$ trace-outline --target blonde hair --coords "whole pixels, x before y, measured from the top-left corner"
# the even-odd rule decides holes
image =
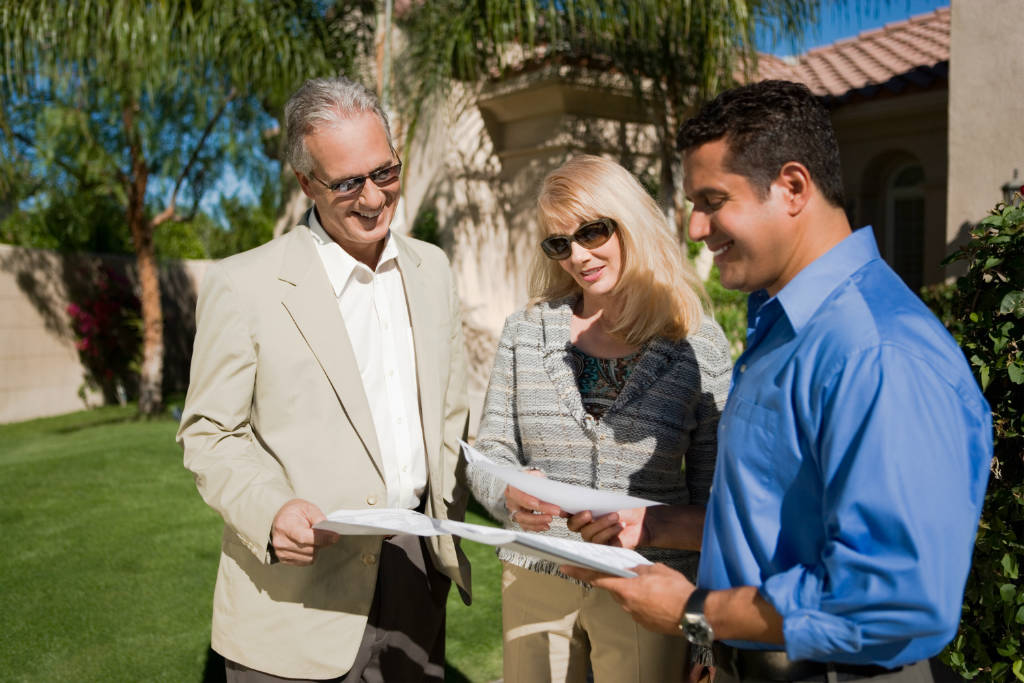
[[[621,276],[610,292],[620,305],[618,317],[609,333],[637,347],[657,335],[678,341],[699,327],[710,304],[705,289],[687,259],[682,246],[657,204],[629,171],[612,161],[594,155],[581,155],[571,159],[544,178],[537,202],[542,237],[576,228],[579,224],[601,217],[611,218],[617,222],[622,256]],[[531,305],[580,293],[581,289],[572,277],[557,262],[546,257],[538,246],[530,272],[529,289]]]

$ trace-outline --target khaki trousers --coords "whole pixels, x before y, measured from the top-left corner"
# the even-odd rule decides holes
[[[588,662],[592,669],[595,683],[626,683],[630,682],[671,683],[684,680],[688,661],[688,643],[684,638],[654,633],[641,627],[618,605],[607,591],[586,587],[556,576],[534,572],[506,563],[503,570],[502,594],[504,645],[504,683],[537,683],[543,681],[562,683],[582,683],[587,680]]]

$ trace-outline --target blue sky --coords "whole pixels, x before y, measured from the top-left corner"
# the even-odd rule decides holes
[[[903,20],[911,16],[950,6],[950,0],[847,0],[843,2],[824,0],[818,24],[808,28],[803,41],[795,47],[787,42],[774,45],[765,37],[758,41],[760,51],[782,56],[800,54],[816,47],[833,43],[841,39],[854,36],[861,32],[880,27],[890,22]]]

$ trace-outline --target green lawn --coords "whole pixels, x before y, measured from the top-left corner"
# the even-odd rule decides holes
[[[176,424],[172,420],[134,421],[134,408],[108,407],[87,412],[0,426],[0,527],[5,545],[0,566],[0,670],[3,681],[199,681],[223,679],[222,665],[209,650],[209,621],[221,526],[220,518],[202,502],[181,462],[181,452],[173,440]],[[450,681],[493,681],[501,676],[500,569],[491,547],[464,543],[473,564],[475,602],[467,609],[453,592],[449,603],[448,652]],[[487,523],[477,513],[471,513],[469,521]]]

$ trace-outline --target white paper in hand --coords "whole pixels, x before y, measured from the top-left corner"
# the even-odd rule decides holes
[[[574,565],[624,577],[636,577],[631,567],[651,564],[646,558],[631,550],[536,534],[455,521],[431,518],[413,510],[385,509],[338,510],[330,513],[326,519],[316,524],[313,528],[329,530],[344,535],[375,535],[408,534],[423,536],[453,534],[480,543],[513,549],[530,556],[551,560],[560,564]]]
[[[480,468],[497,478],[543,501],[557,505],[564,511],[573,514],[587,510],[591,510],[595,518],[620,510],[657,505],[661,505],[658,502],[618,493],[598,490],[551,480],[545,477],[538,477],[516,469],[494,463],[485,456],[464,441],[459,441],[469,466]]]
[[[343,535],[378,535],[407,534],[422,536],[434,536],[448,533],[437,528],[434,524],[435,520],[413,510],[405,509],[383,508],[381,509],[348,509],[338,510],[327,515],[326,519],[316,524],[315,528],[328,530]]]

